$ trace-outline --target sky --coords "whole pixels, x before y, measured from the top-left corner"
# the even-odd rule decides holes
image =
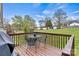
[[[35,19],[37,24],[38,26],[38,22],[40,19],[44,19],[45,16],[53,17],[53,15],[56,10],[61,8],[62,9],[66,12],[69,17],[74,19],[79,17],[79,3],[4,3],[3,6],[3,18],[7,19],[7,21],[11,22],[11,18],[15,16],[16,15],[20,16],[29,15],[34,19]]]

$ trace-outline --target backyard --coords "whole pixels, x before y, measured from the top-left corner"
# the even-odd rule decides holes
[[[58,33],[61,34],[59,33],[64,34],[74,34],[75,36],[75,55],[78,56],[79,54],[79,28],[66,28],[64,29],[59,29],[51,30],[53,29],[45,30],[35,30],[35,32],[40,32],[53,33]]]

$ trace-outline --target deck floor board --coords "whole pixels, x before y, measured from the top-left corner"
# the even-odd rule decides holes
[[[36,49],[33,47],[27,49],[27,46],[25,45],[23,45],[15,47],[15,49],[16,53],[17,53],[21,56],[61,56],[62,50],[59,49],[51,46],[47,46],[47,44],[45,49],[43,44],[39,44],[41,45]]]

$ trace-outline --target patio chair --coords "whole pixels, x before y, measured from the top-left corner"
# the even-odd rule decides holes
[[[44,44],[44,48],[46,48],[46,47],[47,35],[42,35],[42,39],[39,41]]]
[[[29,37],[27,40],[27,49],[32,49],[30,48],[35,47],[35,51],[37,48],[37,38],[35,33],[34,35]]]

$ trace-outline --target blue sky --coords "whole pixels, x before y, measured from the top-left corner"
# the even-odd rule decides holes
[[[3,6],[3,17],[7,19],[9,20],[7,21],[11,21],[11,18],[15,16],[16,15],[22,16],[27,15],[29,15],[36,20],[37,23],[38,21],[46,16],[53,17],[54,12],[58,9],[61,8],[66,12],[68,16],[75,19],[75,18],[79,17],[79,3],[68,3],[70,4],[64,3],[4,3]]]

